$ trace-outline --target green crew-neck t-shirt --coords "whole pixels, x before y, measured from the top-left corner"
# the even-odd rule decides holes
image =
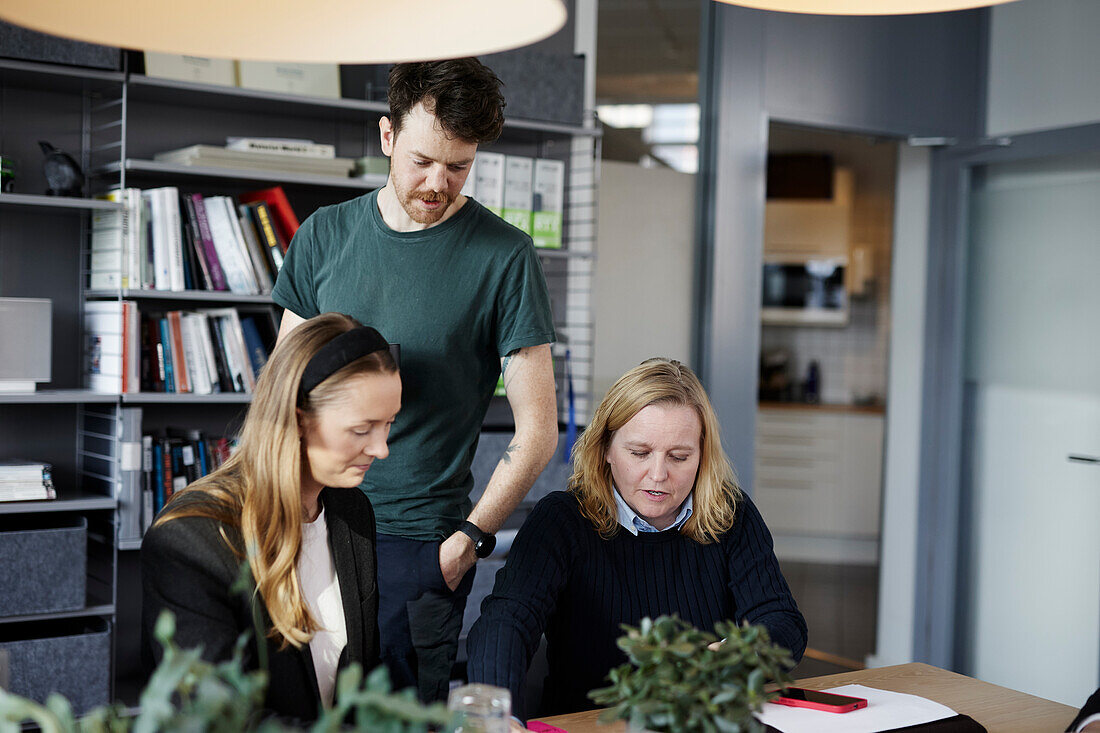
[[[304,221],[292,241],[273,291],[273,301],[305,319],[327,312],[341,312],[378,329],[387,340],[400,345],[402,408],[390,432],[388,458],[374,462],[360,486],[374,505],[379,533],[429,541],[449,536],[470,513],[471,467],[480,429],[500,372],[500,358],[519,348],[554,342],[555,337],[548,290],[531,238],[470,198],[454,216],[424,231],[394,232],[382,220],[375,191],[350,201],[320,209]]]

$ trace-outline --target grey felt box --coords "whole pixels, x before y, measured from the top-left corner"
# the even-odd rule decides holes
[[[85,607],[87,552],[87,520],[83,517],[39,517],[22,515],[0,518],[0,589],[0,617],[81,609]]]
[[[68,698],[77,716],[109,701],[110,624],[104,619],[93,619],[88,621],[74,620],[17,624],[5,629],[4,640],[0,642],[0,652],[6,652],[8,659],[8,692],[42,703],[54,691]]]
[[[118,48],[99,45],[49,35],[4,22],[0,22],[0,56],[37,61],[50,62],[112,70],[119,69],[121,56]]]

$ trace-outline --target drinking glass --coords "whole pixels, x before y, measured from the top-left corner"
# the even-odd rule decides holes
[[[448,708],[463,715],[456,733],[508,733],[510,728],[511,712],[511,695],[507,689],[484,684],[469,684],[451,690],[448,701]]]

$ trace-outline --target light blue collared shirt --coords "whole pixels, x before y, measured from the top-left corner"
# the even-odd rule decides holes
[[[664,530],[658,530],[633,510],[622,497],[617,487],[613,487],[614,498],[617,506],[617,518],[620,525],[636,537],[641,532],[654,533],[679,529],[690,517],[693,511],[693,498],[691,492],[683,503],[673,523]]]

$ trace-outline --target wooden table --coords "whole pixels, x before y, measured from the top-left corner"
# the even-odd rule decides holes
[[[912,663],[903,665],[864,670],[800,680],[796,685],[813,689],[823,689],[848,684],[860,684],[881,689],[918,695],[936,701],[972,718],[982,724],[989,733],[1031,733],[1064,731],[1076,714],[1075,708],[961,675],[922,663]],[[600,711],[578,713],[549,717],[542,721],[574,733],[612,733],[624,731],[626,726],[620,722],[612,726],[600,726],[596,720]]]

